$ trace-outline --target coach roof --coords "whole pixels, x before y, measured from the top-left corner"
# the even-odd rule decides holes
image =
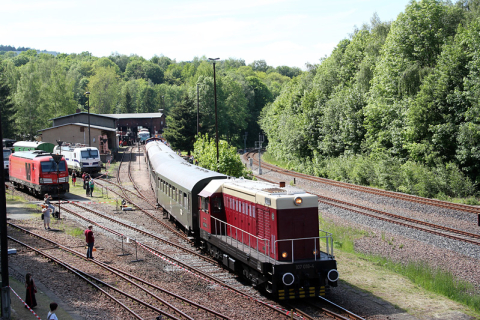
[[[148,156],[152,167],[155,172],[166,179],[174,182],[185,189],[192,191],[195,186],[202,180],[212,178],[227,179],[226,175],[202,168],[191,164],[186,161],[161,142],[152,142],[147,145]]]

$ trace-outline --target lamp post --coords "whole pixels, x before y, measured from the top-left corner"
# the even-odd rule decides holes
[[[57,165],[57,194],[59,210],[58,209],[57,219],[60,219],[61,208],[60,199],[60,194],[59,175],[59,168],[62,157],[62,149],[63,141],[61,140],[56,140],[57,143],[59,147],[60,153],[60,158],[57,160],[54,159]]]
[[[87,101],[88,105],[87,109],[88,111],[88,125],[89,141],[89,147],[91,147],[91,143],[90,126],[90,107],[89,100],[90,92],[86,91],[88,92],[85,92],[85,95],[87,95]]]
[[[216,74],[215,67],[216,61],[220,59],[221,58],[208,58],[209,60],[213,62],[214,78],[214,95],[215,115],[215,123],[216,139],[217,159],[217,163],[218,165],[219,157],[218,136],[218,130],[217,111],[217,105],[216,86]]]

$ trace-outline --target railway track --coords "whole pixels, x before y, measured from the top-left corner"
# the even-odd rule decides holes
[[[131,241],[136,244],[141,248],[177,267],[196,274],[202,278],[221,286],[236,294],[252,300],[278,314],[285,317],[286,313],[281,307],[269,304],[258,298],[258,292],[250,286],[246,286],[238,282],[235,275],[226,270],[217,263],[217,261],[188,249],[184,248],[143,230],[136,228],[130,224],[122,222],[75,203],[70,204],[94,214],[109,221],[112,221],[122,226],[122,228],[126,228],[147,236],[167,245],[163,245],[154,247],[131,237]],[[84,214],[78,214],[69,209],[64,205],[64,210],[84,220],[103,228],[103,226],[92,219],[87,218]],[[120,238],[125,238],[126,232],[118,232],[108,228],[104,228],[107,231],[114,234]]]
[[[473,233],[455,229],[444,226],[391,213],[347,202],[316,194],[319,198],[319,202],[324,204],[357,213],[362,215],[392,223],[414,229],[444,237],[459,241],[476,245],[480,245],[480,235]],[[256,178],[273,183],[277,183],[257,175]],[[307,179],[309,180],[319,182],[314,179]]]
[[[370,187],[356,185],[349,183],[331,180],[326,178],[316,177],[277,167],[277,166],[262,162],[262,168],[267,169],[271,171],[280,173],[314,182],[317,182],[334,186],[367,193],[413,202],[433,206],[454,210],[462,211],[471,213],[480,214],[480,207],[462,204],[457,204],[439,200],[420,197],[396,192],[377,189]],[[254,163],[258,166],[258,155],[254,152],[249,152],[244,154],[244,159],[252,158]]]
[[[120,301],[122,306],[127,306],[129,310],[135,310],[137,304],[141,306],[141,312],[134,312],[138,319],[150,319],[154,316],[160,314],[173,319],[195,319],[199,316],[204,317],[214,317],[220,319],[229,319],[229,318],[207,307],[180,296],[172,292],[130,273],[98,261],[94,260],[86,259],[83,254],[72,249],[13,224],[9,224],[9,226],[17,229],[26,234],[34,236],[69,254],[62,257],[55,257],[51,254],[44,255],[44,251],[33,248],[35,252],[43,255],[50,260],[53,256],[55,262],[59,263],[66,264],[65,260],[80,260],[82,266],[87,260],[88,268],[88,272],[79,269],[81,268],[69,266],[85,277],[90,278],[96,283],[103,288],[107,288],[112,292],[107,296],[116,298],[113,301]],[[145,297],[141,299],[128,293],[131,286]],[[14,241],[23,245],[25,244],[15,239],[11,238]],[[133,307],[128,307],[128,302],[133,302]],[[153,303],[160,304],[162,308],[153,305]],[[27,246],[30,250],[34,247]],[[168,312],[162,309],[170,310]],[[98,279],[101,275],[102,279]],[[147,309],[147,314],[144,309]]]
[[[165,246],[162,245],[154,247],[138,240],[133,237],[130,237],[132,243],[134,243],[145,250],[167,262],[175,267],[191,272],[203,279],[220,286],[243,297],[251,300],[282,316],[287,314],[281,308],[260,300],[257,296],[257,291],[251,287],[243,285],[236,280],[236,276],[218,265],[216,261],[204,256],[171,243]],[[117,231],[107,227],[85,216],[67,208],[64,208],[65,211],[76,216],[81,219],[95,225],[120,238],[126,237],[126,233]],[[163,243],[166,241],[140,229],[136,229],[139,233],[147,235]],[[134,227],[120,223],[124,228],[135,229]]]

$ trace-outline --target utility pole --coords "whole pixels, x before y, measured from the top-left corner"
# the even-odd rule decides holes
[[[244,137],[244,155],[246,152],[246,143],[248,132],[246,131],[243,137]]]
[[[256,148],[258,148],[259,165],[258,174],[261,175],[262,175],[261,162],[261,153],[262,145],[264,141],[264,136],[260,131],[259,136],[259,141],[256,141],[255,144]]]

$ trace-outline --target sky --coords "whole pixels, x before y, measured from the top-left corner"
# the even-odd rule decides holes
[[[375,12],[383,22],[395,20],[399,13],[404,12],[409,0],[244,0],[240,1],[216,0],[195,1],[191,0],[139,0],[135,1],[113,0],[2,0],[0,6],[0,44],[66,53],[80,53],[86,51],[97,57],[109,56],[113,53],[129,55],[135,54],[146,59],[163,55],[177,61],[190,61],[195,57],[244,59],[247,65],[255,60],[265,60],[268,65],[275,67],[283,65],[305,69],[305,63],[318,63],[320,59],[331,54],[334,47],[343,39],[348,38],[355,28],[369,22]]]

